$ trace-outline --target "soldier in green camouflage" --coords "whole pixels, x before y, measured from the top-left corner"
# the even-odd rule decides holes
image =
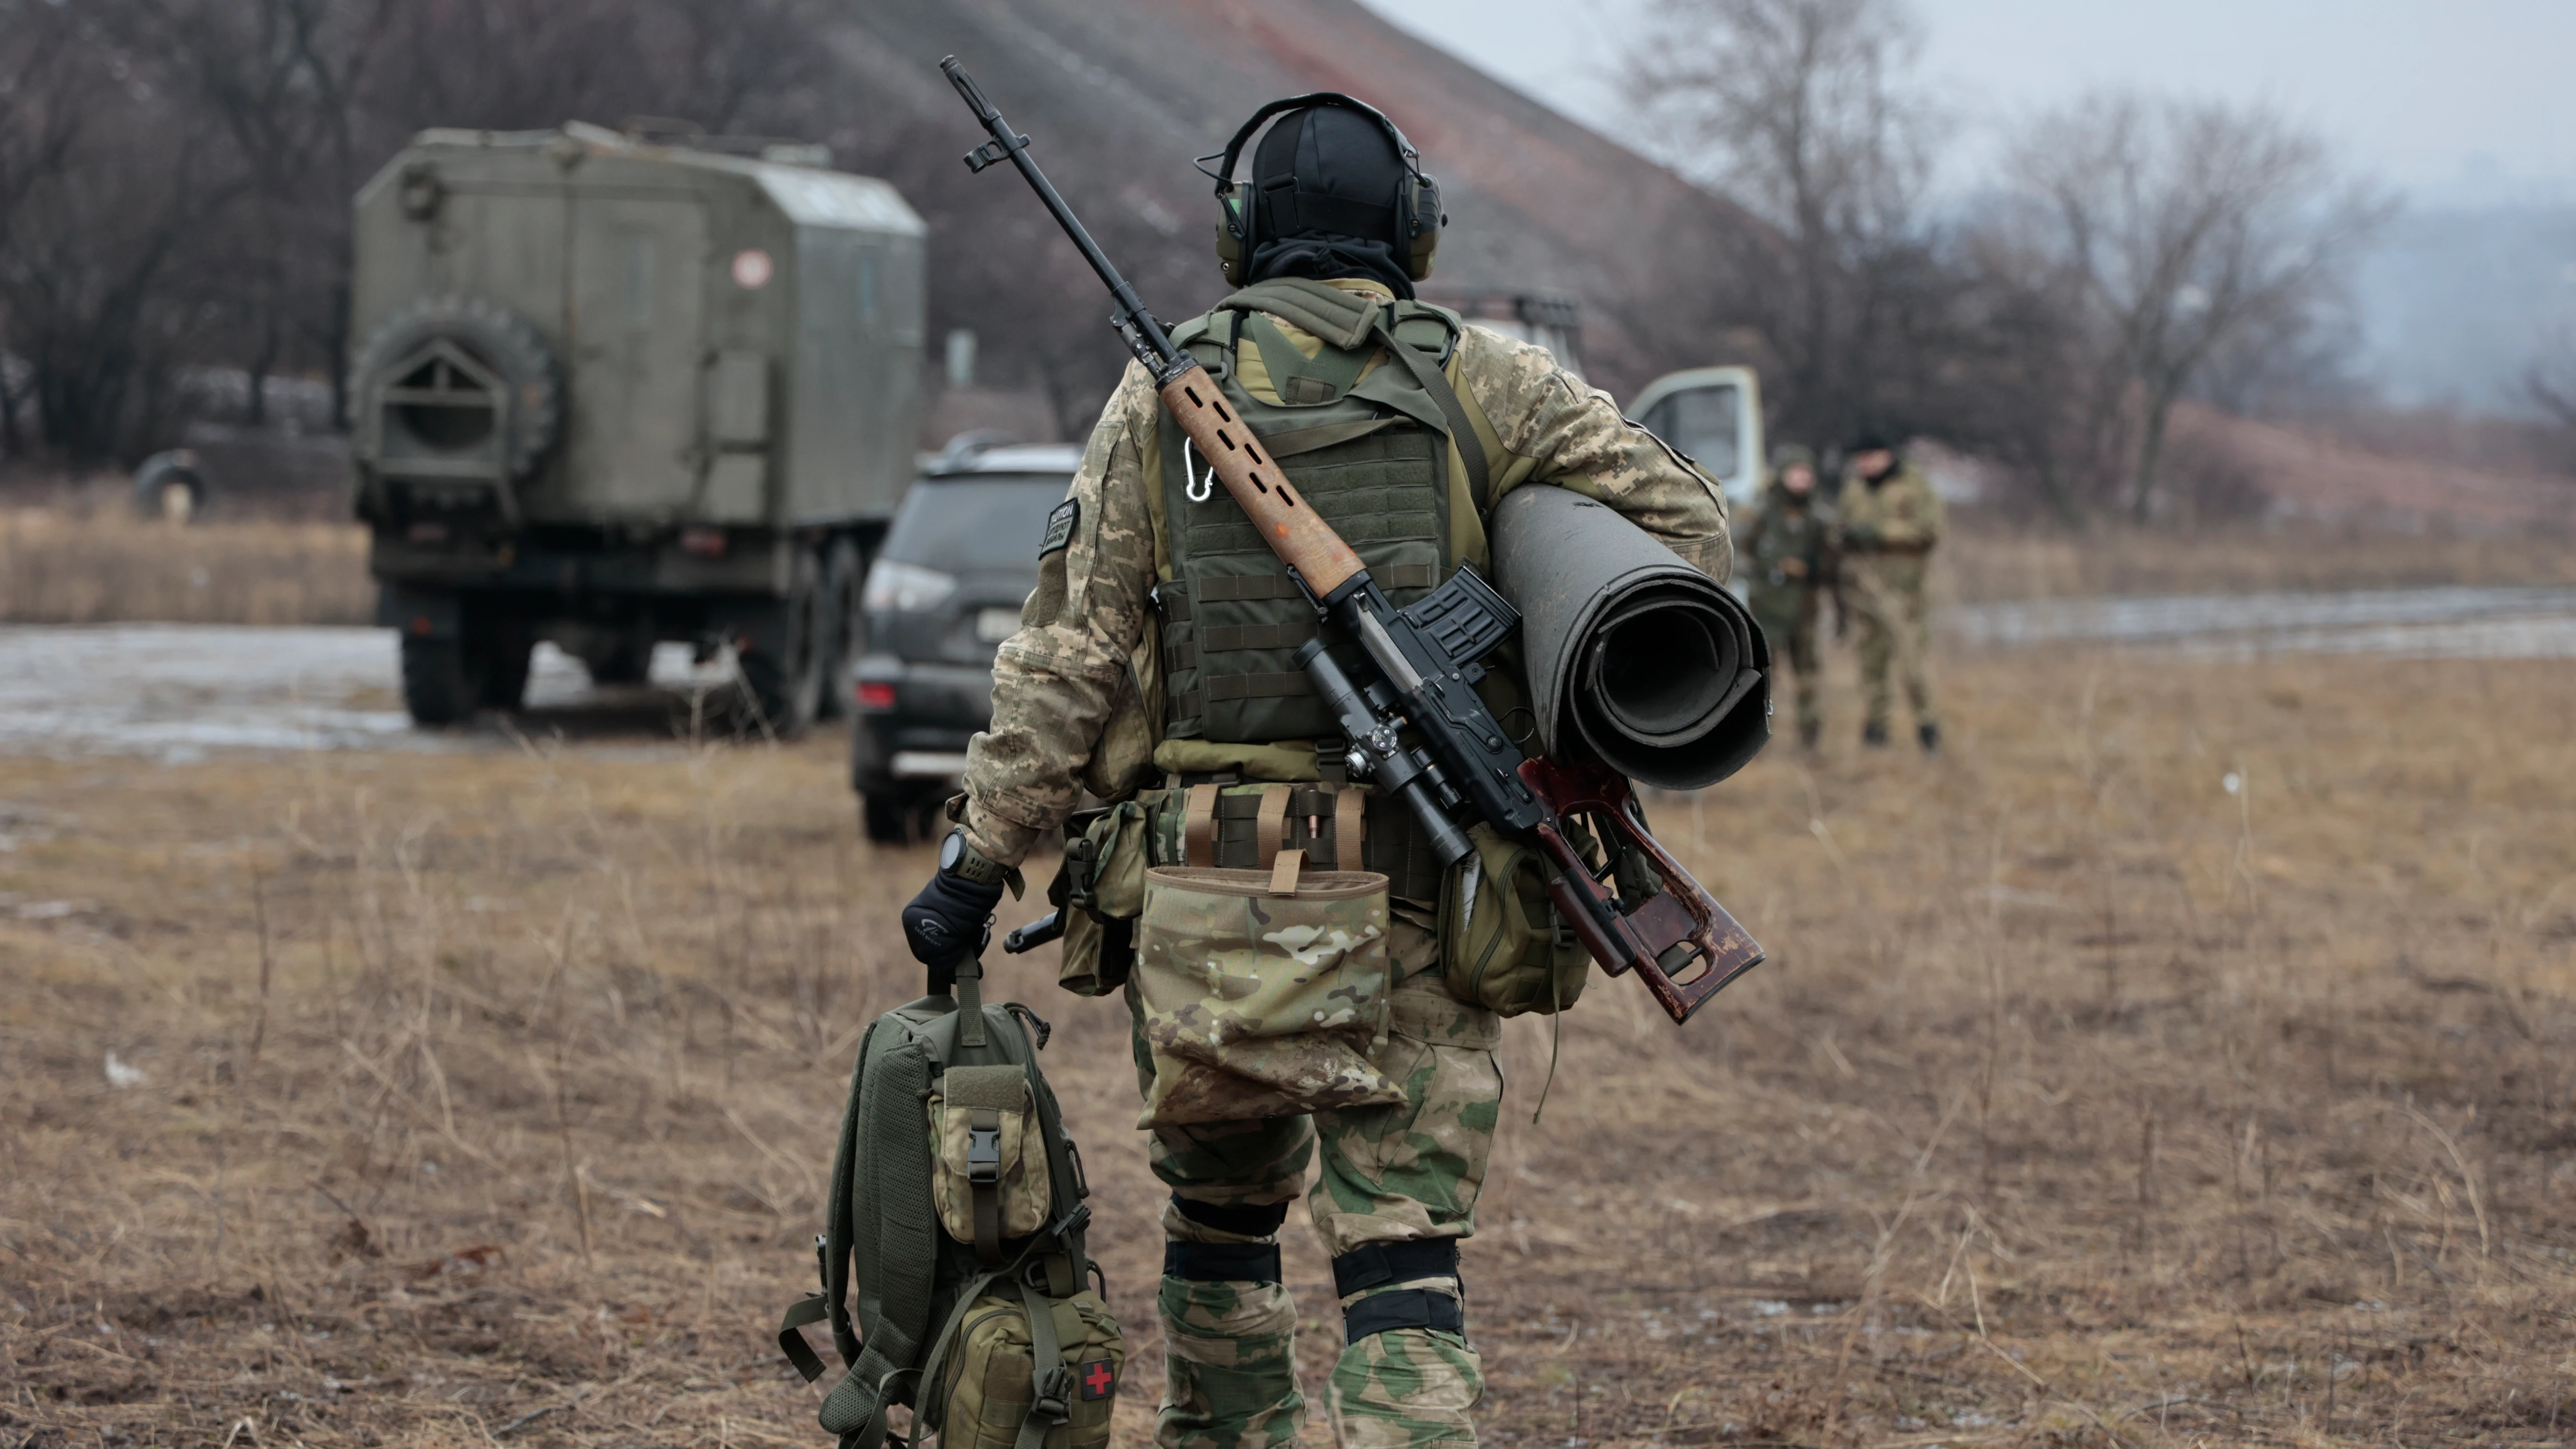
[[[1486,516],[1508,488],[1549,483],[1606,503],[1721,580],[1731,557],[1722,496],[1711,479],[1538,349],[1411,299],[1430,254],[1412,202],[1427,182],[1390,122],[1345,97],[1314,97],[1277,119],[1252,156],[1252,185],[1228,189],[1226,274],[1243,288],[1172,336],[1202,361],[1309,505],[1335,525],[1400,605],[1462,566],[1487,567]],[[1155,1436],[1162,1449],[1278,1449],[1297,1440],[1306,1412],[1294,1369],[1295,1305],[1281,1282],[1276,1235],[1301,1187],[1341,1292],[1347,1344],[1326,1386],[1325,1408],[1343,1449],[1473,1444],[1480,1361],[1466,1331],[1455,1246],[1471,1233],[1501,1100],[1498,1017],[1452,993],[1443,973],[1442,871],[1408,811],[1368,792],[1357,866],[1389,878],[1382,1033],[1367,1059],[1396,1099],[1152,1127],[1152,1168],[1171,1191],[1160,1307],[1169,1371]],[[972,949],[1008,869],[1060,826],[1083,792],[1118,801],[1150,787],[1192,799],[1266,781],[1336,801],[1344,789],[1333,717],[1289,658],[1317,628],[1313,610],[1166,418],[1144,371],[1132,365],[1107,405],[1041,550],[1040,581],[995,663],[992,726],[970,744],[962,807],[939,874],[905,912],[915,952],[935,965]],[[1157,840],[1155,865],[1204,865],[1202,831],[1219,861],[1279,817],[1215,812]],[[1147,1039],[1150,1004],[1130,981],[1135,1060],[1149,1102],[1174,1042]],[[1515,661],[1479,685],[1500,716],[1528,694]],[[1452,412],[1387,348],[1411,347],[1454,392]],[[1353,868],[1338,824],[1329,839],[1339,869]]]
[[[1772,478],[1747,525],[1736,535],[1735,548],[1747,560],[1748,602],[1758,624],[1772,643],[1774,661],[1785,658],[1796,676],[1795,709],[1801,745],[1812,750],[1818,745],[1822,727],[1820,661],[1817,632],[1821,596],[1834,591],[1840,608],[1830,536],[1835,519],[1832,507],[1817,496],[1814,454],[1804,446],[1791,444],[1776,450]]]
[[[1943,536],[1944,507],[1922,474],[1902,459],[1889,439],[1870,433],[1853,443],[1848,471],[1837,501],[1842,573],[1861,630],[1858,641],[1865,705],[1864,745],[1875,748],[1887,745],[1893,705],[1888,679],[1891,664],[1906,693],[1924,752],[1938,752],[1940,732],[1931,694],[1928,666],[1929,612],[1926,590],[1930,554]]]

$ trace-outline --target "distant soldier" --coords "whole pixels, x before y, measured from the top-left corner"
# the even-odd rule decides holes
[[[1929,624],[1926,585],[1929,557],[1944,529],[1944,508],[1922,473],[1903,461],[1888,438],[1872,433],[1857,439],[1850,450],[1849,468],[1837,502],[1843,578],[1860,625],[1859,649],[1866,711],[1863,743],[1873,748],[1886,746],[1892,707],[1887,675],[1892,657],[1912,709],[1922,747],[1928,754],[1938,750],[1940,735],[1931,697],[1927,660]]]
[[[1817,630],[1821,596],[1830,589],[1839,597],[1829,536],[1836,514],[1818,495],[1814,454],[1802,445],[1786,445],[1775,451],[1773,475],[1744,531],[1736,539],[1736,550],[1748,565],[1749,601],[1757,622],[1771,642],[1775,659],[1785,658],[1796,675],[1796,716],[1801,745],[1811,750],[1817,746],[1822,728]]]

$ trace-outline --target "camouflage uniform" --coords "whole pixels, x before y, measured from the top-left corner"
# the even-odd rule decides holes
[[[1775,661],[1784,657],[1796,674],[1796,714],[1802,742],[1812,746],[1821,728],[1820,661],[1817,632],[1821,598],[1833,585],[1834,554],[1829,545],[1835,514],[1812,487],[1804,497],[1791,493],[1775,479],[1758,502],[1754,514],[1735,541],[1748,563],[1748,601],[1758,624],[1772,643]],[[1784,567],[1795,560],[1804,570],[1794,575]]]
[[[1842,560],[1840,572],[1861,628],[1858,643],[1868,726],[1876,737],[1884,737],[1893,711],[1888,675],[1892,659],[1919,728],[1937,727],[1928,674],[1929,613],[1926,592],[1929,553],[1939,543],[1944,527],[1944,506],[1920,472],[1901,462],[1875,483],[1853,476],[1844,481],[1837,504]]]
[[[1045,555],[1021,625],[996,658],[992,726],[970,744],[963,823],[969,845],[992,862],[1015,863],[1062,822],[1084,788],[1114,800],[1148,782],[1147,771],[1237,770],[1250,779],[1314,780],[1313,749],[1162,738],[1164,693],[1151,589],[1171,577],[1171,550],[1162,526],[1159,402],[1143,369],[1131,366],[1097,424],[1069,495],[1080,507],[1068,545]],[[1152,1166],[1175,1193],[1163,1222],[1174,1243],[1270,1244],[1312,1161],[1321,1159],[1308,1210],[1328,1252],[1468,1236],[1500,1106],[1499,1019],[1452,996],[1443,980],[1434,903],[1396,899],[1388,937],[1389,1035],[1374,1063],[1403,1093],[1393,1104],[1152,1130]],[[1712,482],[1535,347],[1469,326],[1445,367],[1490,460],[1493,496],[1528,481],[1560,485],[1614,507],[1718,579],[1731,558],[1722,497]],[[1164,1449],[1266,1449],[1295,1440],[1305,1415],[1293,1368],[1295,1306],[1280,1283],[1164,1278],[1160,1298],[1169,1380],[1155,1435]],[[1367,1335],[1344,1350],[1329,1383],[1328,1410],[1341,1443],[1354,1449],[1474,1442],[1468,1411],[1482,1391],[1477,1355],[1463,1334],[1402,1327]],[[1454,482],[1457,556],[1483,568],[1486,546],[1461,482]],[[1455,1295],[1458,1283],[1448,1274],[1374,1283],[1344,1302],[1419,1288]],[[1274,401],[1259,355],[1247,341],[1236,354],[1236,377],[1253,397]],[[1323,344],[1282,317],[1268,317],[1303,352]],[[1328,285],[1384,300],[1391,294],[1371,282],[1342,280]],[[1141,1079],[1151,1086],[1152,1058],[1141,1030],[1134,1043]],[[1465,476],[1453,444],[1446,476]]]

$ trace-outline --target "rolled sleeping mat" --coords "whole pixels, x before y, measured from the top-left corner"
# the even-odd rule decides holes
[[[1541,745],[1549,757],[1567,762],[1596,758],[1638,783],[1673,790],[1695,789],[1726,778],[1750,760],[1770,737],[1769,648],[1756,622],[1733,594],[1611,508],[1558,487],[1529,484],[1512,490],[1496,507],[1490,532],[1496,588],[1522,615],[1522,645]]]

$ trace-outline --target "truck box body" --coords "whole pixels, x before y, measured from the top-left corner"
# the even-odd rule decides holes
[[[911,478],[924,326],[923,223],[889,185],[873,179],[702,151],[642,146],[585,126],[555,133],[425,132],[358,195],[352,337],[365,338],[410,300],[430,294],[481,297],[518,313],[550,347],[564,382],[562,437],[537,473],[516,485],[518,513],[527,523],[800,526],[890,514]]]
[[[635,679],[658,639],[733,649],[771,724],[789,733],[836,707],[839,664],[857,644],[857,591],[870,556],[913,477],[923,376],[925,225],[886,182],[824,169],[818,148],[694,140],[672,146],[572,122],[553,132],[424,131],[356,196],[350,401],[357,513],[373,526],[370,567],[384,587],[383,620],[406,630],[406,700],[423,724],[515,704],[532,640],[549,639],[583,658],[601,681]]]

